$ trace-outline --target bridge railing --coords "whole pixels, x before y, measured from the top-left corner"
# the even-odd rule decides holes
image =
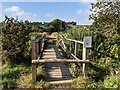
[[[44,42],[45,36],[43,33],[42,36],[36,39],[36,37],[34,36],[31,37],[32,51],[32,61],[35,60],[39,60],[41,57],[44,47]],[[37,64],[36,63],[32,63],[32,81],[35,82],[36,81],[36,77],[37,69],[36,70],[37,66],[36,68]]]
[[[87,64],[84,64],[89,62],[89,50],[91,49],[87,47],[85,47],[85,40],[84,41],[78,41],[78,40],[68,39],[64,37],[62,34],[60,34],[58,35],[58,43],[61,43],[61,45],[60,44],[58,44],[65,52],[70,51],[70,54],[75,59],[79,61],[82,61],[77,63],[83,63],[82,67],[84,68],[83,69],[82,72],[85,78],[86,75],[85,75],[87,71]],[[83,49],[82,49],[82,60],[81,60],[77,57],[77,50],[78,50],[77,44],[80,44],[83,45]],[[69,48],[70,50],[68,50],[68,49],[65,43],[66,41],[69,41],[69,43],[70,45],[69,45],[70,47]],[[72,49],[71,48],[72,47],[72,41],[75,44],[73,46],[74,46],[74,50],[73,53],[71,52]],[[82,62],[83,61],[83,62]]]
[[[43,33],[42,36],[36,39],[35,36],[33,36],[31,37],[32,43],[32,60],[35,60],[40,58],[41,57],[44,46],[44,42],[45,36]]]

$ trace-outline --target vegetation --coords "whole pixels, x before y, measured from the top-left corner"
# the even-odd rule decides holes
[[[93,47],[90,54],[90,60],[91,62],[88,74],[89,78],[89,79],[85,85],[88,85],[83,87],[90,88],[95,88],[99,87],[110,88],[117,88],[119,84],[118,81],[118,75],[119,69],[118,71],[119,59],[120,59],[118,56],[119,54],[118,49],[120,46],[120,26],[120,19],[119,10],[120,2],[118,1],[114,1],[116,2],[97,2],[96,4],[92,4],[92,10],[91,8],[92,14],[90,17],[90,19],[94,20],[93,24],[89,27],[84,28],[78,29],[78,27],[72,28],[72,29],[67,31],[67,35],[69,39],[70,38],[80,40],[86,35],[92,35],[93,39],[92,46]],[[78,67],[75,68],[76,72],[81,71],[76,69],[78,68]],[[94,82],[93,83],[89,83],[89,81],[90,79],[90,82]],[[72,49],[73,50],[74,50],[73,46]],[[69,44],[68,47],[69,49]],[[79,54],[78,56],[80,56]]]
[[[92,8],[91,10],[92,14],[90,15],[90,19],[94,21],[92,25],[87,27],[83,26],[77,26],[75,22],[67,22],[57,19],[54,20],[48,23],[34,22],[32,23],[28,21],[19,21],[13,18],[9,18],[5,15],[5,19],[2,23],[2,25],[0,28],[2,28],[2,37],[3,57],[3,64],[1,68],[2,72],[2,80],[0,80],[1,83],[3,88],[34,88],[44,88],[63,87],[67,87],[67,85],[72,88],[118,88],[119,86],[119,80],[118,82],[119,76],[119,69],[118,67],[120,63],[119,61],[120,59],[119,55],[120,53],[118,50],[120,47],[120,6],[120,1],[116,0],[113,2],[100,2],[92,3]],[[89,66],[88,77],[87,76],[85,80],[84,78],[80,76],[82,70],[80,66],[82,65],[74,64],[69,64],[71,74],[75,78],[73,82],[71,83],[56,85],[51,85],[46,82],[45,81],[45,77],[46,79],[47,75],[44,69],[44,66],[38,66],[37,75],[37,81],[36,83],[32,83],[31,67],[31,45],[30,40],[32,35],[36,35],[36,38],[40,36],[42,32],[47,32],[48,35],[59,31],[61,31],[64,36],[65,37],[77,40],[83,41],[84,36],[91,35],[92,37],[92,46],[90,54],[90,62]],[[67,57],[71,58],[70,57],[70,52],[74,53],[73,52],[74,48],[74,43],[70,47],[70,43],[66,41],[67,42],[65,42],[69,51],[68,50]],[[82,60],[82,50],[78,48],[77,53],[77,57],[81,58]],[[74,25],[74,27],[70,27],[70,30],[68,24],[70,24]],[[83,48],[82,44],[77,46],[79,48]]]
[[[26,23],[24,25],[24,22],[19,22],[13,18],[11,18],[5,17],[5,20],[2,25],[2,41],[3,45],[2,43],[3,51],[4,51],[3,54],[3,58],[4,62],[2,63],[14,63],[18,64],[16,63],[27,62],[31,62],[29,61],[24,61],[26,60],[30,60],[30,45],[29,41],[30,39],[29,35],[32,31],[31,27]]]

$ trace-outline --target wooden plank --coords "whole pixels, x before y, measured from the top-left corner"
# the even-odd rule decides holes
[[[89,63],[89,60],[83,60],[69,59],[41,59],[39,60],[32,60],[33,65],[34,64],[41,63],[56,63],[54,62],[61,63],[65,63],[63,62],[68,63]]]
[[[75,42],[81,44],[85,43],[84,42],[71,39],[66,39],[66,40]]]

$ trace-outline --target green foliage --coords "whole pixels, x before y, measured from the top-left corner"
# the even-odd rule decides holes
[[[118,88],[118,76],[107,76],[104,81],[104,87],[107,88]]]
[[[37,81],[45,80],[46,76],[47,78],[47,72],[46,74],[44,66],[38,66],[37,69]]]
[[[94,82],[93,83],[89,82],[85,84],[80,84],[84,86],[82,87],[92,88],[103,87],[112,88],[116,88],[118,83],[116,80],[116,79],[113,80],[114,77],[112,76],[116,76],[118,71],[119,56],[119,52],[118,49],[120,46],[120,25],[120,16],[119,11],[120,1],[116,0],[115,2],[96,2],[94,5],[92,2],[92,10],[91,8],[92,13],[90,17],[94,22],[93,23],[91,26],[86,28],[82,27],[76,27],[66,31],[67,35],[67,38],[75,39],[78,40],[83,41],[83,37],[87,35],[92,35],[92,46],[90,54],[90,58],[91,64],[89,65],[90,67],[88,73],[90,81]],[[74,53],[74,42],[70,47],[70,43],[67,42],[67,47],[70,48],[71,46],[71,52]],[[82,52],[78,50],[77,55],[81,53]],[[82,54],[78,56],[79,58],[82,57]],[[77,70],[74,72],[78,72]],[[79,46],[78,46],[79,48],[81,47]],[[82,50],[82,47],[81,48]]]
[[[109,57],[113,59],[118,60],[118,48],[120,44],[119,45],[120,41],[120,33],[117,31],[119,31],[119,27],[118,26],[120,25],[119,20],[120,22],[119,13],[119,8],[120,2],[117,0],[114,2],[97,2],[96,4],[92,4],[92,12],[93,14],[91,15],[91,19],[95,20],[94,21],[92,26],[91,29],[93,37],[93,46],[92,51],[94,51],[94,53],[93,55],[97,54],[95,55],[97,56],[93,56],[94,60],[95,58],[97,59]]]
[[[70,29],[65,31],[66,35],[67,33],[67,38],[73,39],[76,40],[83,41],[84,36],[88,36],[92,34],[91,33],[88,27],[82,26],[76,26]]]
[[[32,31],[33,33],[31,26],[30,26],[28,21],[22,22],[22,21],[20,22],[16,20],[13,18],[9,18],[6,16],[4,21],[2,23],[2,39],[3,55],[3,59],[5,63],[19,63],[24,62],[29,63],[30,61],[31,53],[30,53],[31,51],[30,46],[30,42],[29,42],[31,37],[29,35]]]
[[[111,75],[115,75],[116,74],[115,72],[118,67],[118,61],[120,58],[118,56],[118,49],[120,46],[120,35],[119,31],[118,33],[120,24],[119,22],[120,20],[119,15],[120,17],[119,10],[120,2],[119,0],[115,0],[115,2],[98,2],[94,4],[92,4],[92,10],[91,8],[92,13],[90,17],[93,21],[94,20],[93,24],[90,28],[91,32],[92,32],[93,40],[93,46],[91,56],[91,60],[94,62],[96,62],[97,66],[104,68],[108,68],[107,71],[108,69]]]
[[[98,90],[102,90],[104,87],[102,82],[96,82],[90,81],[86,81],[86,83],[80,84],[80,86],[78,87],[83,88],[87,88],[88,89],[93,88],[97,88]]]
[[[52,34],[53,32],[64,31],[66,28],[66,22],[63,21],[58,19],[56,19],[48,23],[46,23],[42,26],[45,30],[45,31],[50,33],[48,34]]]
[[[82,26],[76,26],[72,28],[65,31],[64,33],[64,37],[66,37],[66,38],[80,41],[83,41],[84,36],[90,36],[91,34],[91,33],[88,27]],[[69,43],[71,42],[68,41],[65,41],[65,45],[66,43],[68,53],[65,55],[68,55],[69,58],[70,55],[68,54],[73,53],[74,53],[74,51],[75,47],[74,49],[75,45],[74,42]],[[78,56],[81,60],[82,58],[82,51],[83,45],[79,44],[77,44],[77,58]],[[69,51],[68,52],[68,50],[69,50]]]
[[[68,67],[70,67],[70,71],[71,75],[75,78],[81,75],[79,74],[82,74],[82,71],[80,67],[81,66],[79,66],[75,64],[72,64]]]
[[[28,69],[28,70],[30,69],[23,65],[3,65],[1,69],[2,73],[2,80],[0,80],[0,82],[1,82],[3,87],[6,88],[11,88],[16,87],[15,83],[16,85],[16,80],[20,77],[20,73],[23,71]],[[13,85],[12,86],[12,84],[13,84]]]

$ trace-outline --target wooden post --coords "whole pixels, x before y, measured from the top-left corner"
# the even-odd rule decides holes
[[[72,42],[70,40],[70,54],[72,50],[71,46]]]
[[[76,57],[77,54],[77,42],[75,42],[75,50],[74,53]]]
[[[35,36],[33,36],[32,38],[31,36],[32,46],[32,60],[35,60],[37,58],[36,55],[36,43]],[[36,72],[37,68],[36,70],[36,64],[32,64],[32,81],[35,82],[36,82],[36,76],[37,70]]]
[[[37,73],[36,64],[32,64],[32,79],[33,83],[36,82],[36,75]]]
[[[86,58],[86,49],[83,44],[83,57],[82,57],[84,61]],[[84,77],[85,77],[85,63],[83,63],[83,68],[82,72]]]
[[[83,45],[83,60],[85,60],[89,59],[89,49],[84,47]],[[83,63],[83,68],[82,72],[84,77],[84,79],[87,73],[87,64]]]
[[[38,58],[39,54],[39,42],[37,42],[36,45],[36,50],[37,52],[36,53]]]
[[[31,36],[32,44],[32,60],[36,59],[37,55],[36,57],[36,43],[34,35],[32,38]]]
[[[56,46],[59,46],[59,32],[57,32],[57,41]]]

